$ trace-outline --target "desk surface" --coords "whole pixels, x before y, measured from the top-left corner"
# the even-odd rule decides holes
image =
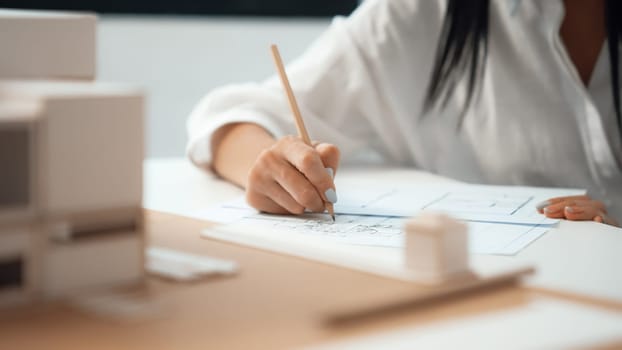
[[[0,338],[3,349],[83,349],[86,343],[90,349],[206,349],[291,348],[408,326],[415,326],[458,319],[498,310],[523,307],[538,301],[553,299],[583,304],[622,313],[622,305],[598,302],[575,296],[536,290],[510,285],[453,298],[417,307],[406,307],[399,311],[340,325],[329,325],[324,322],[325,313],[333,307],[353,302],[391,300],[398,299],[408,295],[410,285],[407,283],[239,246],[199,239],[197,232],[205,226],[204,222],[161,213],[147,212],[147,230],[150,244],[236,260],[242,267],[241,274],[232,278],[218,278],[190,284],[175,283],[150,277],[145,288],[130,292],[133,300],[150,302],[157,310],[154,317],[134,320],[97,315],[57,303],[0,314]],[[601,345],[615,347],[622,343]]]
[[[150,244],[235,260],[242,266],[240,274],[231,278],[217,278],[189,284],[176,283],[149,277],[145,288],[129,290],[132,299],[149,303],[156,311],[153,316],[134,320],[96,315],[58,303],[0,313],[0,344],[6,349],[82,349],[86,345],[93,349],[147,348],[152,349],[204,349],[291,348],[408,326],[430,325],[501,310],[525,308],[537,301],[559,300],[622,314],[622,303],[560,289],[552,291],[512,285],[501,286],[478,293],[464,295],[417,307],[406,307],[394,312],[339,325],[325,324],[325,317],[332,308],[345,303],[391,301],[408,295],[411,286],[407,283],[244,247],[198,238],[198,232],[206,226],[205,222],[152,211],[147,211],[147,231]],[[178,192],[181,164],[176,161],[164,161],[147,165],[146,204],[149,208],[165,197],[182,199],[186,205],[204,205],[202,197],[215,202],[240,194],[239,189],[223,184],[213,185],[214,180],[204,175],[186,177],[185,184],[195,181],[211,186],[196,188],[192,194]],[[598,234],[605,238],[620,232],[604,230]],[[617,343],[596,344],[614,348],[622,345],[622,339]],[[595,253],[589,257],[598,258],[601,254]]]

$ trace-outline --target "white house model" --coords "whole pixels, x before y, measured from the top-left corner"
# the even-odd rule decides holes
[[[94,71],[95,25],[94,16],[54,13],[1,10],[0,18],[0,45],[6,53],[13,47],[30,46],[23,54],[35,55],[39,44],[45,47],[49,58],[61,60],[55,63],[31,57],[12,58],[7,62],[0,59],[0,305],[51,297],[58,297],[98,287],[140,282],[143,277],[144,238],[142,216],[143,96],[140,91],[123,85],[102,83],[89,80],[89,72]],[[77,38],[85,45],[66,44]],[[12,37],[1,32],[10,27]],[[83,30],[81,34],[70,34],[71,30]],[[28,45],[23,45],[22,38],[29,40]],[[74,76],[80,80],[61,79]],[[32,29],[40,35],[32,36]],[[50,41],[62,45],[49,45]],[[21,67],[15,62],[24,62]]]
[[[406,266],[420,281],[428,283],[442,283],[461,276],[468,272],[469,265],[468,258],[468,230],[466,225],[444,214],[424,213],[410,220],[405,223],[404,229],[406,240],[404,253]]]

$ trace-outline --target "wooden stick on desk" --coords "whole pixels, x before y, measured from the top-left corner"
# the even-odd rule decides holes
[[[292,89],[290,84],[277,46],[273,44],[271,46],[271,50],[278,74],[280,78],[288,99],[290,107],[294,116],[297,129],[299,135],[302,139],[304,143],[312,147],[311,140],[306,129],[305,125]],[[333,204],[327,201],[325,203],[326,210],[329,212],[334,222],[335,218]]]

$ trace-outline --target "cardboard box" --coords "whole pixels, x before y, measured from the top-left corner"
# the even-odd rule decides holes
[[[93,80],[96,74],[96,33],[97,17],[93,14],[85,14],[44,11],[32,11],[0,9],[0,45],[2,52],[0,56],[0,78],[29,79],[70,79]]]

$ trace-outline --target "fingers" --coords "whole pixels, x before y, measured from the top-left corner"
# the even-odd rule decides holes
[[[279,140],[269,148],[261,152],[249,172],[246,189],[247,195],[247,202],[256,209],[271,213],[286,213],[301,214],[306,209],[317,212],[323,212],[325,208],[325,201],[336,202],[336,194],[332,175],[339,163],[339,150],[334,145],[317,143],[315,148],[305,144],[298,137],[289,136]]]
[[[589,220],[618,227],[620,226],[617,221],[609,216],[597,207],[593,206],[584,206],[576,205],[574,206],[569,206],[564,209],[566,219],[571,220],[579,221],[584,220]]]
[[[567,199],[569,200],[559,201],[554,204],[548,206],[543,209],[543,213],[548,217],[553,218],[567,218],[565,212],[567,208],[580,207],[594,207],[598,211],[606,213],[606,209],[604,203],[597,201],[589,199]]]
[[[269,181],[259,184],[260,188],[257,188],[252,191],[247,191],[246,199],[248,204],[262,211],[272,213],[283,213],[302,214],[305,208],[293,199],[290,194],[281,187],[278,183]]]
[[[305,177],[290,164],[283,160],[279,165],[279,169],[273,169],[276,181],[294,200],[304,208],[307,208],[315,212],[320,212],[324,211],[324,201],[316,189]]]
[[[325,166],[318,152],[313,148],[301,142],[297,142],[289,145],[288,150],[284,154],[285,159],[297,169],[317,190],[324,201],[335,202],[334,187],[333,179],[325,169]]]
[[[574,196],[556,197],[552,198],[537,204],[536,207],[540,213],[543,213],[544,208],[545,208],[554,204],[559,204],[557,203],[575,200],[591,200],[590,196],[584,195],[577,195],[579,196]]]
[[[248,204],[255,208],[261,208],[260,211],[273,214],[291,214],[292,212],[282,207],[266,196],[256,195],[249,196],[247,191],[247,195],[246,199]]]
[[[608,216],[606,207],[604,203],[600,201],[591,199],[589,196],[584,195],[578,196],[559,197],[550,199],[537,205],[537,210],[550,218],[566,219],[576,221],[589,220],[612,225],[618,226],[617,222]]]
[[[602,217],[604,215],[600,209],[590,203],[583,202],[581,203],[564,207],[563,211],[566,219],[579,221],[582,220],[594,220],[598,216]]]
[[[335,173],[336,174],[340,159],[340,153],[339,149],[335,146],[331,144],[324,143],[320,143],[314,146],[319,155],[323,163],[326,168],[331,168],[333,172],[333,177]]]
[[[315,146],[316,151],[318,152],[328,174],[333,180],[339,164],[340,158],[340,152],[338,148],[332,144],[320,143]],[[325,196],[324,196],[329,202],[333,203],[337,203],[337,195],[335,191],[334,181],[332,187],[328,189],[324,192]]]

